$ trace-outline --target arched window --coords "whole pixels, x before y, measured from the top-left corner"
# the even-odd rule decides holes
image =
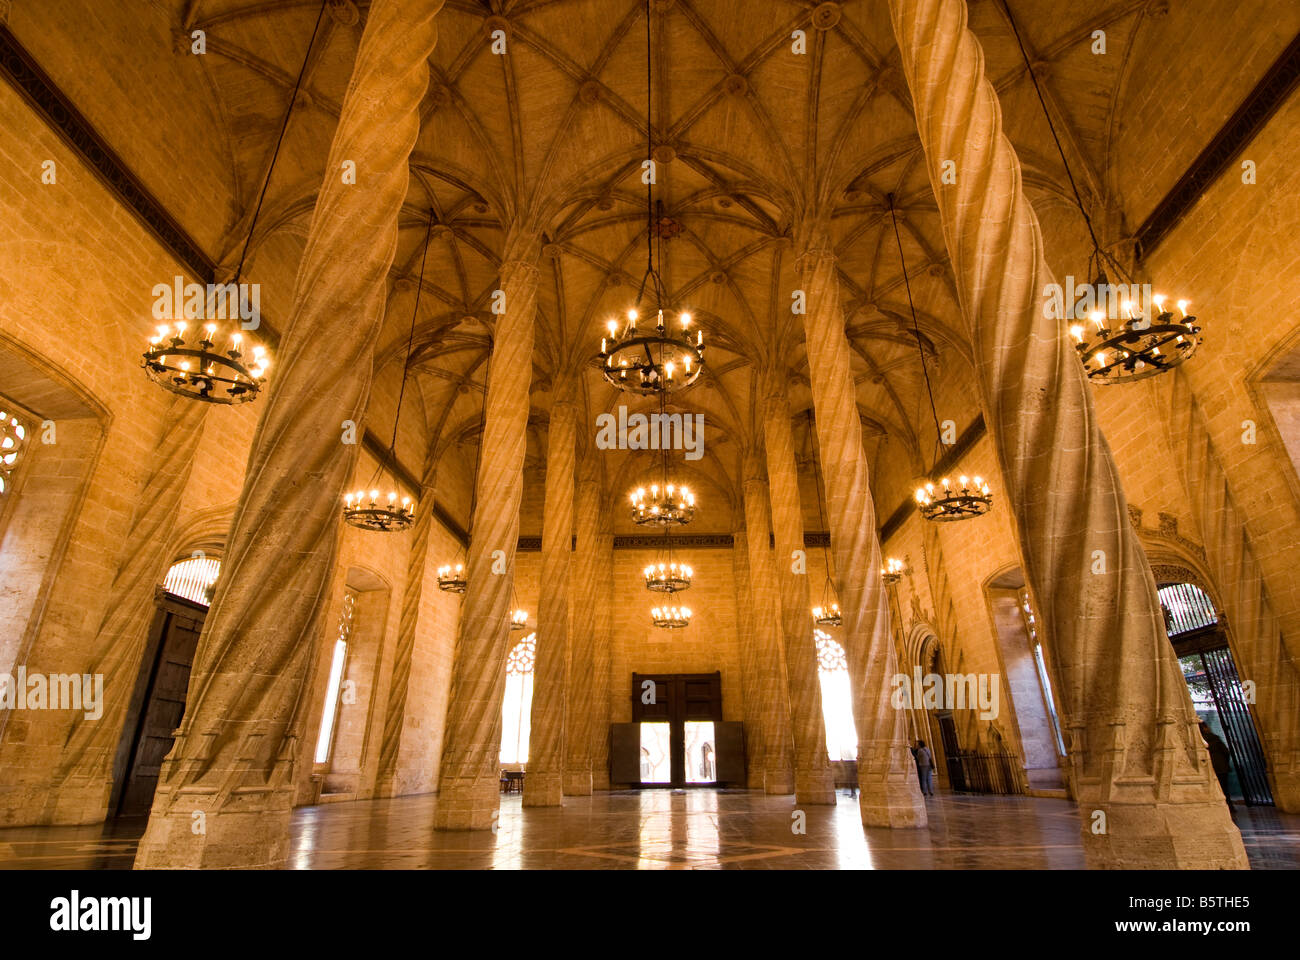
[[[7,409],[5,404],[0,400],[0,497],[6,494],[12,489],[12,478],[21,460],[26,447],[30,428],[13,410]]]
[[[214,558],[197,556],[173,564],[167,572],[164,583],[164,588],[167,592],[204,605],[210,604],[214,587],[220,571],[220,561]]]
[[[831,760],[856,760],[858,745],[852,710],[851,687],[845,652],[842,646],[822,630],[815,631],[822,705],[828,754]]]
[[[1033,652],[1044,701],[1051,724],[1058,753],[1062,756],[1067,755],[1056,707],[1052,687],[1040,640],[1037,635],[1037,620],[1027,588],[1022,588],[1019,592],[1020,610],[1024,619],[1025,629]]]
[[[506,685],[502,708],[503,722],[500,761],[504,763],[527,763],[528,753],[536,646],[535,633],[531,633],[514,646],[508,657],[506,668]]]

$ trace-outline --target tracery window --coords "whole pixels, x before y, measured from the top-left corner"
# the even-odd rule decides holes
[[[857,760],[857,736],[852,710],[851,686],[844,647],[823,631],[816,630],[816,643],[822,707],[828,754],[831,760]]]
[[[30,428],[24,419],[0,399],[0,496],[7,494],[12,488],[14,474],[22,460],[27,444]]]
[[[356,594],[346,591],[338,627],[315,754],[315,763],[324,763],[329,760],[337,720],[340,696],[347,656],[347,647],[353,631]]]
[[[503,723],[500,759],[502,763],[527,763],[528,753],[534,673],[536,654],[536,633],[530,633],[511,650],[506,663],[506,685],[502,708]]]

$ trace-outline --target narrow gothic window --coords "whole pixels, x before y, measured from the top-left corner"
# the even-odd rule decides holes
[[[500,759],[502,763],[526,763],[528,752],[536,646],[535,633],[529,635],[515,645],[508,657],[506,669],[506,685],[502,708],[503,723]]]
[[[355,603],[355,595],[349,591],[345,594],[330,671],[315,754],[315,763],[324,763],[329,760],[338,712],[348,644],[352,634]]]
[[[857,736],[852,710],[851,688],[845,653],[843,646],[819,629],[816,639],[822,708],[826,734],[827,751],[831,760],[857,760]]]
[[[1040,640],[1037,636],[1037,621],[1027,589],[1021,589],[1020,594],[1020,608],[1033,652],[1044,700],[1052,727],[1058,751],[1061,756],[1066,756],[1066,749],[1061,731],[1052,688]]]

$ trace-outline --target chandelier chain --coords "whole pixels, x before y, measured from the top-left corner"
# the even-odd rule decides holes
[[[312,35],[288,104],[266,176],[264,180],[235,273],[233,282],[237,283],[242,275],[242,271],[260,213],[278,157],[279,152],[301,87],[328,0],[322,0]]]
[[[936,431],[936,462],[941,441],[941,430],[931,383],[928,373],[922,341],[905,261],[892,193],[887,196],[893,229],[900,258],[900,262],[915,336],[923,374]]]

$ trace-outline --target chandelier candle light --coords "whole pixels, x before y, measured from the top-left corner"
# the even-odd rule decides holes
[[[270,358],[264,346],[254,344],[251,357],[246,357],[242,333],[237,331],[229,335],[225,351],[217,348],[216,341],[219,335],[217,324],[209,322],[199,327],[190,340],[186,340],[187,322],[178,320],[174,325],[160,325],[143,356],[143,365],[151,380],[173,393],[206,402],[230,405],[254,400],[262,388]]]
[[[1087,376],[1095,384],[1111,384],[1139,380],[1173,369],[1193,355],[1202,341],[1195,317],[1187,313],[1188,300],[1175,301],[1181,317],[1177,319],[1164,306],[1165,296],[1149,296],[1149,287],[1139,287],[1114,256],[1102,249],[1078,189],[1014,17],[1006,0],[1001,0],[1072,189],[1076,206],[1086,225],[1092,246],[1087,271],[1096,295],[1091,305],[1086,296],[1075,303],[1072,295],[1066,296],[1065,314],[1077,321],[1069,328]],[[1119,277],[1120,284],[1111,285],[1107,273]],[[1128,297],[1114,296],[1119,289],[1127,290]],[[1134,296],[1148,302],[1135,304]],[[1067,290],[1074,288],[1067,277]],[[1107,309],[1097,309],[1105,302]],[[1095,329],[1087,328],[1090,320]]]
[[[888,558],[885,564],[881,569],[881,575],[882,581],[886,584],[894,584],[900,581],[902,576],[906,572],[903,562],[893,558]]]
[[[439,567],[437,571],[438,586],[440,590],[461,594],[465,593],[467,586],[467,581],[465,577],[463,563],[458,562],[454,565],[444,565]]]
[[[652,607],[651,614],[653,623],[656,627],[664,629],[679,629],[688,627],[693,613],[687,606]]]
[[[690,385],[698,379],[705,365],[702,330],[691,331],[692,318],[689,312],[668,307],[669,298],[662,277],[663,243],[674,231],[664,226],[668,218],[655,219],[654,176],[646,177],[647,193],[647,265],[634,306],[627,311],[625,325],[612,318],[607,323],[607,336],[602,338],[599,357],[602,372],[606,380],[620,390],[647,395],[667,393]],[[652,86],[651,16],[650,1],[646,0],[647,132],[647,164],[654,164],[653,126],[649,112],[654,101]],[[654,299],[653,323],[644,323],[638,329],[639,309],[647,293],[647,284]],[[654,241],[657,233],[659,240],[657,251]],[[659,269],[654,265],[658,253]]]
[[[928,480],[916,490],[915,496],[924,519],[938,521],[954,521],[982,515],[990,509],[992,500],[988,484],[976,475],[973,482],[965,476],[960,476],[961,490],[952,491],[948,477],[941,478],[942,493],[938,492],[934,484]],[[921,366],[936,433],[936,455],[942,433],[930,381],[902,245],[892,193],[887,198],[903,275]]]
[[[937,522],[949,522],[982,515],[989,511],[992,500],[987,483],[978,476],[971,478],[961,475],[958,479],[961,488],[955,490],[951,488],[949,478],[945,477],[940,480],[941,491],[930,481],[917,489],[915,496],[923,517]]]
[[[263,345],[244,346],[242,333],[237,330],[227,336],[212,322],[201,323],[192,335],[195,339],[186,340],[187,322],[179,321],[173,325],[159,326],[143,355],[143,367],[152,381],[178,395],[210,403],[230,405],[254,400],[260,393],[271,358]],[[284,118],[241,254],[231,283],[222,285],[209,285],[203,318],[210,321],[214,313],[223,319],[229,311],[239,325],[240,279],[258,219],[328,1],[323,0]],[[225,350],[217,348],[218,340],[225,342]],[[180,307],[179,289],[174,305]]]

